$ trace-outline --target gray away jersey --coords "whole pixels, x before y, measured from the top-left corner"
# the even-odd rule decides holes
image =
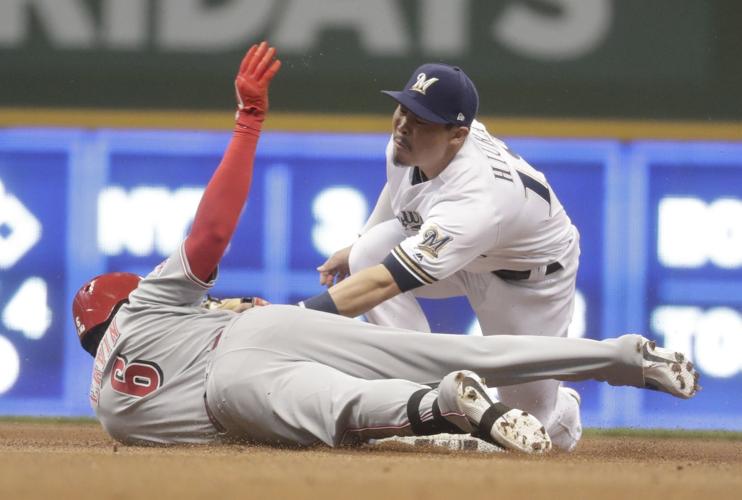
[[[391,138],[387,147],[387,187],[391,214],[400,221],[408,237],[392,250],[392,254],[421,284],[429,284],[447,277],[461,269],[477,273],[502,269],[527,270],[556,261],[566,251],[574,235],[571,221],[543,175],[507,148],[504,142],[489,135],[483,124],[474,121],[463,147],[438,177],[427,181],[419,168],[396,165],[392,158],[393,143]]]
[[[98,418],[107,432],[116,439],[128,443],[145,441],[162,443],[181,442],[201,443],[215,440],[216,433],[207,416],[204,405],[204,384],[209,353],[219,333],[237,314],[230,311],[218,310],[210,311],[200,307],[204,294],[215,282],[204,283],[192,274],[182,243],[178,250],[149,274],[130,295],[129,302],[119,310],[100,343],[95,360],[89,398]]]

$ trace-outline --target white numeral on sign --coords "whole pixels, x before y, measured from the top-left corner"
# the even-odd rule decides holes
[[[726,378],[736,376],[742,369],[742,315],[736,310],[725,307],[717,307],[705,310],[698,307],[684,306],[663,306],[656,308],[651,317],[653,330],[664,337],[665,347],[688,354],[700,369],[706,374],[713,377]]]
[[[340,249],[352,243],[363,226],[368,215],[368,206],[364,195],[356,189],[343,186],[333,186],[322,191],[314,199],[312,209],[315,220],[317,221],[312,230],[312,239],[315,249],[321,254],[327,256]]]
[[[0,335],[0,395],[11,389],[17,380],[20,372],[20,361],[18,353],[13,344],[4,336]]]
[[[52,321],[52,313],[47,304],[47,284],[43,279],[36,277],[26,279],[8,302],[2,314],[2,319],[6,328],[22,332],[27,338],[36,340],[44,336]]]

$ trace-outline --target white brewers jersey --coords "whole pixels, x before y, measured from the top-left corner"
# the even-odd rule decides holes
[[[524,271],[554,262],[566,251],[573,236],[571,221],[543,175],[507,148],[504,142],[489,135],[483,124],[474,121],[464,145],[446,168],[434,179],[426,180],[420,168],[396,165],[392,159],[393,142],[391,138],[386,150],[387,166],[387,188],[392,212],[404,228],[407,238],[392,250],[392,254],[406,270],[423,285],[444,279],[460,270],[481,273],[502,269]]]
[[[230,311],[206,309],[200,306],[204,295],[214,282],[204,283],[192,274],[185,255],[184,244],[149,274],[129,296],[129,302],[118,311],[101,341],[95,359],[89,398],[98,418],[107,432],[116,439],[126,443],[147,442],[167,443],[178,442],[204,443],[216,439],[216,431],[208,419],[204,404],[205,380],[209,353],[219,333],[237,315]]]

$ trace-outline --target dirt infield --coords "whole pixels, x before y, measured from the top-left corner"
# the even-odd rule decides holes
[[[545,498],[625,499],[656,498],[707,500],[742,499],[742,439],[617,437],[587,436],[575,453],[533,458],[508,454],[483,454],[402,448],[333,450],[324,448],[298,451],[251,446],[226,446],[151,448],[117,446],[93,423],[34,423],[0,422],[0,499],[43,498],[209,498],[215,500],[230,498],[282,499],[287,498],[340,499],[406,499]]]

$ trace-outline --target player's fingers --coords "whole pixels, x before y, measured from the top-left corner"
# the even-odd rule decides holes
[[[251,75],[255,74],[254,73],[255,69],[261,60],[268,47],[267,42],[263,41],[258,46],[255,52],[250,59],[246,68],[246,72]]]
[[[335,280],[335,274],[333,273],[324,273],[324,282],[321,284],[324,286],[330,287],[334,284]]]
[[[268,67],[263,76],[263,82],[267,84],[272,80],[275,75],[279,70],[282,64],[280,60],[277,59]]]
[[[319,282],[321,286],[325,286],[327,282],[329,274],[325,272],[320,272],[319,281]]]
[[[257,45],[253,44],[246,53],[240,65],[239,72],[241,74],[244,72],[247,67],[249,62],[257,49]]]
[[[331,262],[333,257],[329,257],[326,261],[316,268],[317,271],[325,273],[330,272],[333,268],[334,267]]]
[[[241,303],[234,308],[233,311],[237,313],[240,313],[250,309],[253,308],[254,304],[252,303]]]
[[[263,55],[254,70],[254,75],[257,80],[261,80],[265,71],[275,56],[276,50],[274,47],[269,47]]]

